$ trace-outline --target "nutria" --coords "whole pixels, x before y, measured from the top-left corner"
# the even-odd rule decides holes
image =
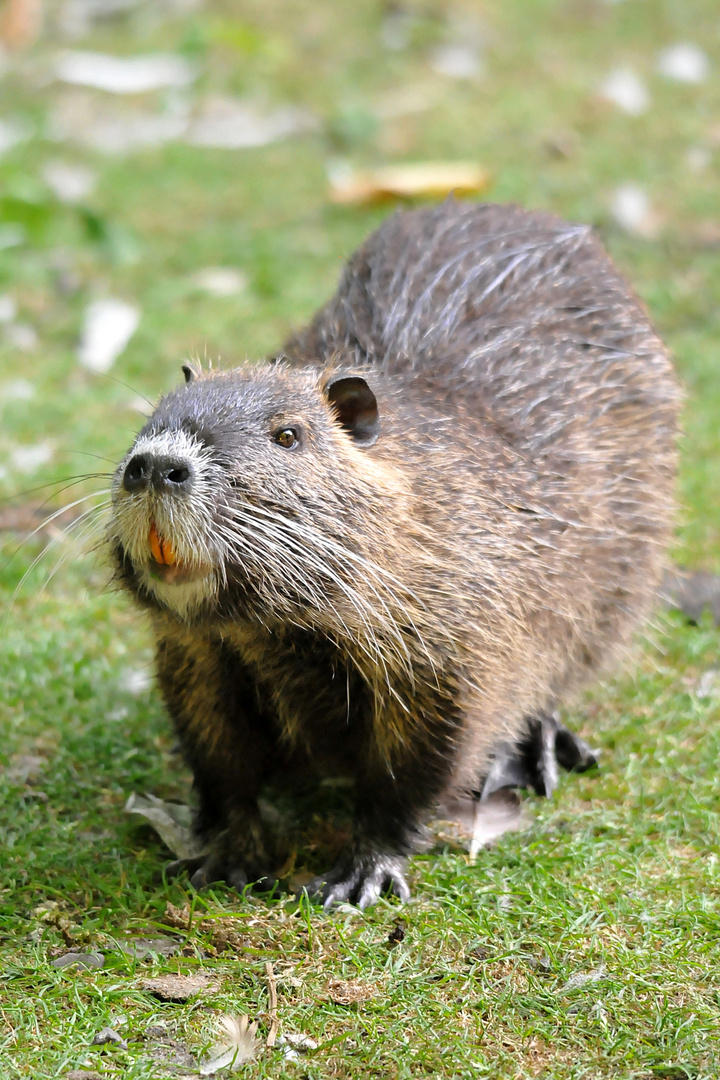
[[[272,864],[256,802],[261,788],[293,769],[350,777],[355,785],[355,839],[344,860],[310,887],[328,904],[347,899],[366,907],[386,888],[407,899],[404,867],[440,794],[457,788],[483,795],[506,782],[552,787],[555,758],[568,767],[587,765],[586,748],[557,723],[553,710],[619,652],[651,605],[661,578],[672,523],[678,389],[667,351],[589,228],[514,207],[448,202],[437,208],[398,213],[373,234],[350,260],[334,299],[270,363],[205,374],[186,364],[186,386],[165,396],[115,473],[110,537],[119,579],[152,615],[160,686],[194,776],[199,803],[196,826],[208,853],[188,866],[195,886],[220,878],[236,886],[268,877]]]

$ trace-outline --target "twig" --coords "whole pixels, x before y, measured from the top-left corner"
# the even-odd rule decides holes
[[[268,983],[270,1027],[266,1041],[266,1047],[271,1048],[275,1046],[279,1025],[277,1014],[277,986],[273,966],[271,962],[266,962],[265,969]]]

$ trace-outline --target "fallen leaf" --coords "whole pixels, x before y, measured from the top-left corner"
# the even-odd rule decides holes
[[[126,812],[140,815],[149,822],[175,857],[179,859],[192,858],[202,854],[202,846],[194,836],[191,827],[191,809],[183,804],[165,802],[150,794],[143,796],[133,793],[128,798],[125,808]]]
[[[139,938],[126,941],[116,941],[117,946],[123,953],[136,959],[142,959],[154,955],[168,957],[178,953],[182,943],[170,937],[157,937],[155,938]]]
[[[209,148],[226,149],[240,149],[264,146],[296,134],[300,134],[317,129],[317,121],[310,113],[295,106],[280,106],[269,109],[254,101],[240,98],[216,97],[203,102],[198,116],[191,121],[185,140],[192,145]]]
[[[351,203],[365,204],[389,199],[442,198],[453,192],[459,195],[478,194],[490,185],[490,176],[488,171],[476,164],[465,162],[428,162],[384,167],[366,172],[355,172],[351,170],[336,170],[330,175],[331,201],[338,204]]]
[[[279,1037],[276,1044],[282,1051],[284,1061],[291,1061],[298,1060],[301,1053],[316,1050],[318,1046],[317,1042],[313,1039],[305,1035],[293,1033],[288,1033]]]
[[[93,191],[97,181],[97,175],[94,170],[84,165],[67,163],[62,161],[52,161],[47,163],[43,171],[43,179],[60,201],[70,204],[81,202]]]
[[[115,1031],[109,1027],[105,1027],[98,1032],[94,1037],[92,1041],[92,1045],[99,1045],[114,1044],[119,1045],[122,1049],[127,1049],[127,1042]]]
[[[219,1019],[220,1038],[211,1051],[210,1056],[200,1067],[200,1075],[211,1075],[223,1068],[237,1069],[256,1056],[261,1042],[256,1038],[257,1022],[249,1024],[247,1015],[239,1016],[225,1015]]]
[[[14,347],[24,352],[32,352],[38,347],[38,337],[36,331],[29,324],[11,323],[5,326],[4,335],[6,340]]]
[[[35,445],[18,446],[11,452],[11,461],[13,468],[22,473],[31,473],[51,461],[54,453],[53,446],[48,442],[43,442]]]
[[[247,277],[240,271],[231,267],[207,267],[198,271],[193,277],[193,283],[196,288],[213,296],[224,298],[239,295],[247,286]]]
[[[574,974],[556,993],[563,994],[572,991],[590,983],[596,982],[606,977],[606,971],[604,966],[600,965],[597,969],[585,973],[581,972]]]
[[[149,668],[131,668],[124,671],[122,677],[118,682],[122,689],[134,696],[139,696],[143,694],[153,686],[153,671]]]
[[[130,57],[119,57],[95,52],[81,51],[69,51],[60,57],[56,66],[56,77],[61,81],[69,84],[93,88],[116,94],[139,94],[162,89],[185,87],[193,81],[196,73],[193,67],[182,57],[169,54],[152,54]]]
[[[202,974],[192,975],[167,975],[145,980],[141,984],[142,989],[163,1001],[172,1002],[183,1002],[202,992],[212,992],[217,986],[217,981],[211,976]]]
[[[612,102],[630,115],[637,116],[647,111],[650,104],[650,96],[645,85],[639,77],[631,68],[618,68],[611,72],[599,87],[599,94],[605,99]]]
[[[51,966],[55,968],[62,969],[73,966],[86,969],[100,969],[104,966],[105,960],[103,953],[89,953],[67,952],[51,961]]]
[[[94,302],[86,309],[82,337],[78,355],[80,363],[91,371],[102,373],[109,371],[116,359],[124,350],[138,327],[140,320],[140,310],[135,306],[118,299],[109,298]]]
[[[333,1003],[345,1006],[356,1004],[369,1000],[376,996],[376,988],[356,980],[333,980],[328,986],[328,996]]]
[[[12,149],[17,145],[25,141],[29,138],[31,133],[27,126],[19,121],[7,120],[0,120],[0,155]]]
[[[704,672],[698,681],[695,693],[698,698],[717,698],[720,694],[720,687],[718,683],[718,679],[720,672],[716,669],[711,669]]]
[[[475,800],[473,830],[469,851],[471,859],[475,858],[481,847],[487,846],[505,833],[520,831],[528,825],[520,797],[515,790],[504,788],[490,794],[487,799]]]
[[[478,50],[471,44],[460,42],[439,45],[430,55],[430,65],[435,72],[444,76],[460,80],[471,80],[476,78],[482,73],[482,61]]]
[[[279,1042],[283,1042],[297,1049],[304,1050],[316,1050],[319,1044],[313,1039],[303,1034],[297,1033],[287,1033],[279,1038]]]
[[[707,55],[698,47],[689,43],[680,43],[669,47],[661,52],[658,59],[658,71],[666,77],[674,80],[692,84],[697,84],[706,80],[709,74],[710,67]]]
[[[106,154],[122,155],[178,139],[186,132],[189,120],[187,110],[182,104],[177,108],[156,112],[137,105],[111,98],[98,98],[97,94],[77,89],[56,95],[48,122],[49,135],[55,142],[71,141]]]
[[[648,239],[655,237],[659,230],[659,218],[652,208],[646,192],[636,184],[625,184],[616,189],[611,198],[610,208],[613,218],[626,232]]]

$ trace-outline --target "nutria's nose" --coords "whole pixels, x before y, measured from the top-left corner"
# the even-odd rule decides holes
[[[142,490],[150,484],[157,490],[181,490],[189,487],[192,477],[192,469],[189,463],[181,459],[147,454],[137,454],[128,462],[123,477],[123,485],[127,492],[134,492]]]

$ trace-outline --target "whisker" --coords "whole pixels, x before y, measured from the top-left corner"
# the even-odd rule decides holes
[[[103,523],[101,515],[110,505],[109,501],[98,507],[94,507],[87,511],[73,524],[73,532],[75,526],[82,523],[83,527],[78,529],[77,535],[72,536],[73,546],[82,548],[87,537],[92,535],[99,525]],[[44,593],[59,571],[65,564],[72,551],[67,551],[58,561],[46,578],[39,591],[38,595]],[[61,541],[64,537],[58,537],[57,542]],[[98,515],[94,518],[90,516],[94,514]],[[69,534],[69,530],[65,534],[66,538]]]
[[[91,452],[77,450],[73,450],[69,452],[75,455],[86,456],[93,458],[97,460],[109,462],[114,468],[118,463],[113,459],[106,456]]]
[[[4,505],[15,502],[35,493],[60,484],[67,484],[67,488],[61,488],[52,494],[49,498],[60,494],[68,488],[84,481],[95,479],[112,479],[113,473],[94,473],[80,474],[68,477],[63,477],[53,481],[49,481],[35,487],[18,492],[0,499],[0,505]]]
[[[0,565],[0,571],[4,571],[7,567],[29,541],[64,513],[72,509],[86,501],[90,498],[94,498],[111,493],[111,488],[106,488],[86,495],[60,508],[41,522],[35,529],[30,532],[10,555],[6,562]]]
[[[152,401],[134,387],[117,377],[106,372],[97,372],[95,374],[110,380],[130,391],[130,392],[143,399],[154,411],[156,407],[156,403]]]

